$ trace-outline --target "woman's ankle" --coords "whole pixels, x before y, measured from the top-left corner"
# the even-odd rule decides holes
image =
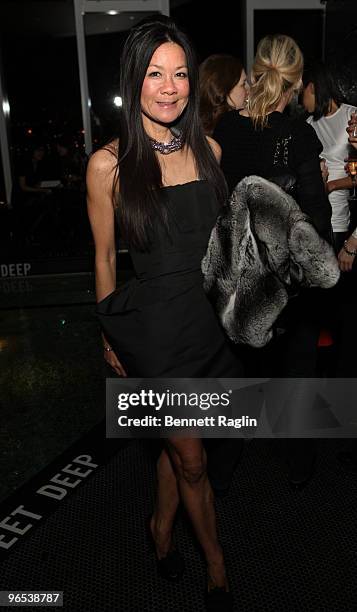
[[[206,557],[207,565],[208,567],[213,566],[220,566],[224,565],[224,556],[223,551],[220,545],[216,543],[216,544],[209,553],[206,550]]]
[[[207,562],[208,584],[209,590],[216,587],[226,587],[228,590],[228,585],[224,559],[223,554],[224,553],[220,552],[212,558]]]
[[[229,588],[224,564],[220,569],[216,568],[208,568],[207,572],[208,574],[208,590],[212,590],[212,589],[217,587],[221,588],[224,587],[228,592]]]
[[[208,568],[208,590],[210,591],[217,587],[222,588],[224,587],[229,592],[227,576],[225,566],[218,571],[216,567],[213,572],[212,568]]]
[[[155,543],[157,555],[159,559],[163,558],[167,555],[171,548],[172,534],[172,525],[166,524],[161,520],[157,520],[155,514],[151,517],[150,526],[153,538]]]

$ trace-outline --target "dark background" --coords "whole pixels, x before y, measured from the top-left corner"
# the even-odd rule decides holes
[[[64,136],[85,161],[73,0],[0,0],[0,59],[5,90],[10,102],[9,142],[13,169],[13,183],[16,189],[19,163],[36,140],[45,144],[49,155],[54,152],[56,139]],[[269,0],[266,9],[255,13],[255,45],[265,34],[280,32],[293,36],[301,47],[307,62],[324,55],[335,64],[335,74],[346,102],[357,105],[357,0],[328,0],[325,24],[321,11],[269,10]],[[90,259],[94,251],[86,218],[84,184],[77,203],[77,225],[69,218],[66,192],[62,191],[63,208],[57,196],[57,212],[49,199],[45,215],[39,215],[40,221],[34,234],[28,245],[14,238],[22,221],[16,219],[11,209],[1,204],[6,198],[0,163],[0,261],[44,261],[44,265],[33,269],[39,273],[55,271],[73,271],[92,269]],[[95,14],[85,15],[87,67],[91,100],[93,148],[97,148],[117,133],[118,111],[113,98],[120,93],[118,78],[121,47],[128,29],[142,18],[143,14],[134,13],[116,17]],[[194,0],[171,0],[171,14],[175,21],[188,32],[195,46],[200,62],[212,53],[229,53],[241,57],[246,64],[243,0],[222,0],[216,4]],[[65,226],[58,232],[58,224],[62,219],[75,226],[70,236]],[[72,259],[77,255],[84,258],[82,264]],[[63,255],[73,258],[64,266]],[[126,29],[119,32],[117,19]],[[52,255],[58,261],[47,264]]]
[[[81,115],[76,42],[74,36],[74,18],[71,0],[52,0],[45,2],[27,2],[14,0],[2,2],[0,6],[0,45],[3,53],[4,75],[11,107],[12,145],[17,146],[40,130],[45,136],[65,131],[75,135],[81,142]],[[171,9],[171,13],[174,19],[187,30],[194,42],[200,62],[211,53],[222,52],[231,53],[244,58],[244,24],[241,1],[232,2],[224,1],[219,3],[219,9],[212,4],[191,0]],[[115,121],[113,98],[118,89],[117,78],[121,44],[126,32],[108,33],[86,37],[89,82],[93,108],[93,125],[95,133],[100,119],[102,130],[110,130],[106,123]],[[307,61],[322,55],[323,37],[323,25],[321,15],[318,11],[272,11],[267,9],[256,13],[255,23],[257,40],[268,33],[280,31],[293,36],[302,47]],[[351,62],[357,55],[357,8],[355,0],[334,0],[327,3],[326,48],[328,54],[337,57],[347,47],[347,59]],[[55,8],[59,17],[53,24]],[[36,6],[36,11],[29,12],[30,5]],[[105,16],[109,25],[112,18]]]

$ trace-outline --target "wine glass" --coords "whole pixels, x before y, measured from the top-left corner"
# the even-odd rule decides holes
[[[353,186],[353,192],[349,199],[352,200],[357,200],[356,189],[356,184],[357,176],[356,178],[357,172],[357,159],[348,159],[347,165],[349,174],[350,174],[352,180]]]

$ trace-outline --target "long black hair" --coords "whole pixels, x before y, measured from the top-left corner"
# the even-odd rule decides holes
[[[142,250],[147,250],[150,245],[150,231],[157,216],[165,223],[165,208],[159,194],[159,190],[163,185],[160,165],[143,126],[140,101],[143,82],[152,56],[158,47],[167,42],[173,42],[181,46],[185,53],[187,62],[190,91],[187,105],[179,119],[179,129],[184,143],[193,150],[199,178],[212,182],[218,199],[223,204],[227,195],[225,180],[203,132],[199,115],[198,65],[192,46],[185,33],[178,29],[171,19],[162,15],[156,15],[145,20],[131,30],[124,46],[121,58],[120,83],[122,102],[120,121],[118,156],[113,187],[114,204],[119,215],[123,236],[130,245]]]
[[[304,88],[310,83],[314,84],[315,106],[313,114],[314,121],[316,121],[330,112],[332,100],[339,106],[344,101],[336,83],[336,79],[331,68],[326,64],[320,61],[316,61],[305,68],[303,75],[303,82]]]

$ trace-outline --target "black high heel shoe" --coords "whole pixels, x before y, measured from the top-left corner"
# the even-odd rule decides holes
[[[227,577],[224,586],[218,586],[212,578],[209,571],[207,575],[208,580],[207,589],[205,594],[206,608],[206,612],[233,612],[233,600],[232,595],[228,588]]]
[[[206,592],[206,612],[233,612],[233,600],[231,592],[227,591],[225,587],[220,587],[216,586]]]
[[[166,556],[160,559],[159,560],[156,556],[157,570],[160,576],[166,580],[173,582],[179,581],[183,574],[185,567],[184,559],[178,550],[174,549],[168,552]],[[156,553],[156,548],[150,525],[152,516],[149,516],[146,521],[146,531],[148,543],[151,550]]]

